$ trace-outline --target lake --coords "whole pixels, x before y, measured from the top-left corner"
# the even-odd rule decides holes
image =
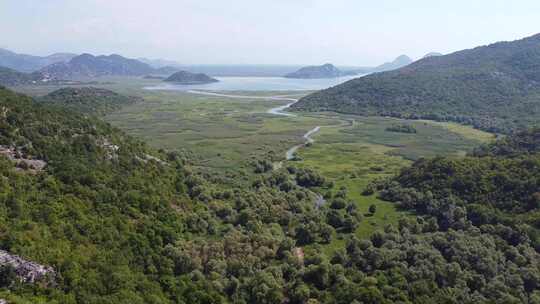
[[[182,85],[170,83],[165,83],[154,86],[145,87],[145,89],[152,90],[177,90],[181,91],[196,90],[229,91],[280,91],[303,90],[319,90],[331,87],[361,76],[357,75],[337,78],[325,79],[295,79],[279,77],[215,77],[220,82],[200,85]]]

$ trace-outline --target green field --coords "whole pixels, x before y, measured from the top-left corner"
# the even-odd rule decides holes
[[[334,190],[344,186],[348,191],[348,198],[356,203],[362,213],[366,214],[370,205],[377,205],[377,212],[372,216],[366,216],[357,230],[358,237],[365,237],[389,223],[395,223],[402,214],[390,203],[378,200],[375,195],[367,196],[360,195],[366,185],[375,179],[382,178],[395,174],[402,168],[418,158],[445,155],[460,157],[478,144],[494,139],[493,135],[457,124],[426,121],[408,121],[391,118],[354,116],[331,113],[301,113],[294,117],[277,116],[265,113],[268,109],[288,103],[288,101],[232,98],[199,95],[177,91],[149,91],[141,88],[157,83],[152,80],[112,78],[108,84],[95,85],[125,94],[141,96],[144,101],[126,107],[105,117],[112,124],[158,148],[189,151],[194,157],[194,168],[218,175],[249,182],[254,174],[252,161],[266,159],[275,162],[284,161],[286,151],[291,147],[304,142],[303,135],[316,126],[321,126],[320,132],[314,135],[315,143],[297,151],[298,160],[283,163],[315,169],[335,183]],[[264,96],[291,95],[300,97],[308,92],[238,92],[222,92],[234,95]],[[385,129],[396,124],[412,125],[418,132],[413,134],[390,132]],[[44,94],[57,88],[54,87],[30,87],[27,92],[35,95]],[[327,248],[332,249],[342,245],[343,240],[336,240]]]

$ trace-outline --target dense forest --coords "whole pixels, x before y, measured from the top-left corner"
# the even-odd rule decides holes
[[[154,150],[95,117],[56,107],[0,88],[0,148],[14,155],[0,158],[0,249],[52,267],[57,273],[54,283],[30,284],[20,282],[8,269],[0,268],[0,297],[17,303],[177,303],[540,303],[540,261],[538,235],[540,212],[540,129],[519,133],[478,149],[463,159],[441,158],[418,161],[395,177],[369,185],[377,195],[416,215],[401,218],[399,224],[374,233],[370,239],[359,239],[352,233],[367,214],[359,213],[354,202],[347,201],[347,188],[333,189],[334,185],[315,171],[291,166],[274,171],[262,161],[255,166],[256,175],[250,185],[221,185],[215,178],[192,170],[189,154]],[[40,170],[21,165],[20,159],[43,161],[47,165]],[[344,246],[328,251],[327,244],[337,239],[344,240]],[[326,191],[325,204],[318,204],[315,191]]]
[[[306,111],[332,111],[365,115],[393,116],[393,117],[457,122],[471,125],[484,130],[500,133],[509,133],[514,130],[525,128],[540,124],[540,34],[514,42],[503,42],[442,56],[433,56],[422,59],[398,70],[373,74],[347,82],[332,88],[314,93],[302,99],[291,108]]]
[[[141,102],[140,98],[121,95],[112,91],[104,89],[91,87],[83,87],[79,88],[62,88],[52,92],[38,99],[39,101],[70,109],[81,113],[97,115],[103,115],[119,109],[123,106],[136,102]]]

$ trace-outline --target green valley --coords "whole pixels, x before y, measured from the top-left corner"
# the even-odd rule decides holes
[[[476,3],[360,3],[356,1],[269,1],[262,4],[245,1],[94,1],[59,1],[10,1],[0,4],[1,47],[0,52],[0,304],[540,304],[540,34],[529,35],[540,8],[535,1],[508,4]],[[457,51],[462,48],[526,34],[530,37]]]

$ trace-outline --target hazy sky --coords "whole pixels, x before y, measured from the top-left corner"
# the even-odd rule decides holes
[[[343,65],[374,65],[403,54],[418,58],[431,51],[446,53],[502,40],[513,40],[540,32],[540,0],[454,0],[450,1],[416,0],[208,0],[0,0],[0,46],[19,52],[42,55],[57,52],[66,52],[102,54],[118,53],[130,57],[143,57],[172,59],[184,63],[212,63],[319,64],[327,62]]]

